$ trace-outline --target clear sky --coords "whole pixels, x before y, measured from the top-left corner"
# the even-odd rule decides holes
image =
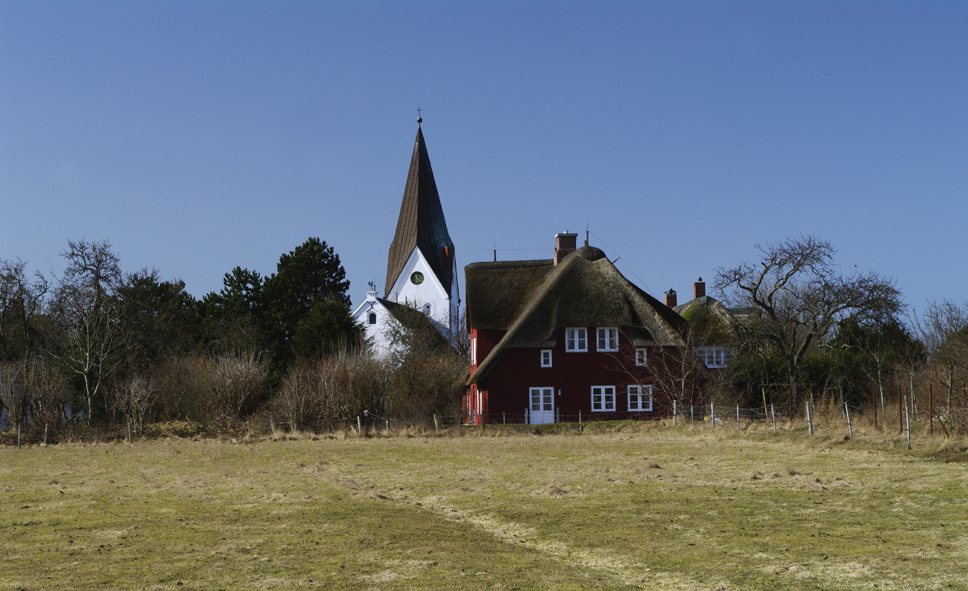
[[[757,2],[562,2],[56,1],[0,0],[0,258],[22,258],[31,270],[61,272],[67,239],[111,240],[126,272],[153,266],[166,278],[181,278],[195,297],[221,288],[222,276],[237,265],[269,275],[281,255],[315,235],[335,248],[349,276],[354,304],[362,300],[371,279],[381,291],[421,106],[426,140],[459,266],[491,258],[495,244],[500,259],[549,258],[555,232],[591,230],[591,244],[603,249],[627,277],[657,297],[674,287],[681,302],[691,299],[692,281],[754,257],[757,243],[813,233],[834,243],[844,272],[873,270],[895,278],[909,306],[968,296],[968,2],[811,1]]]

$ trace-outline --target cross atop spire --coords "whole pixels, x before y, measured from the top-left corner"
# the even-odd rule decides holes
[[[417,122],[419,127],[422,122],[421,112],[422,110],[419,106],[417,109],[418,115]]]

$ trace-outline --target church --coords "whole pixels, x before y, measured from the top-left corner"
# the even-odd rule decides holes
[[[404,306],[421,311],[451,342],[456,332],[463,329],[459,324],[459,303],[458,274],[454,244],[449,235],[421,126],[422,118],[417,118],[418,128],[394,237],[389,248],[385,291],[382,298],[372,286],[365,300],[352,314],[354,320],[363,325],[376,354],[383,357],[391,350],[392,344],[388,328]]]

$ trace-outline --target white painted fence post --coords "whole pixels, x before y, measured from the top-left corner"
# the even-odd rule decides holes
[[[673,426],[676,426],[676,402],[677,401],[673,400]]]
[[[715,422],[716,418],[715,414],[714,403],[710,403],[711,409],[711,428],[715,428]]]
[[[849,408],[846,402],[845,401],[844,407],[845,405],[845,412],[847,420],[848,430],[849,434],[849,438],[852,439],[852,426],[850,418],[849,409]]]
[[[777,428],[775,416],[775,408],[773,403],[770,404],[770,409],[772,421],[774,432],[776,432]]]
[[[906,396],[905,398],[905,419],[907,435],[907,446],[910,451],[911,447],[911,437],[910,426],[909,413],[909,409],[906,402]]]
[[[814,434],[813,429],[812,420],[809,401],[805,402],[806,407],[806,411],[808,424],[809,434],[811,437]]]

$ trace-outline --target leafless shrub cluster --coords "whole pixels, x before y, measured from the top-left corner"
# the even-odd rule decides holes
[[[338,424],[344,424],[352,417],[362,415],[364,410],[382,411],[387,401],[390,376],[390,369],[387,363],[377,359],[365,352],[342,352],[326,358],[304,363],[287,374],[278,393],[271,403],[270,412],[291,431],[307,430],[316,432],[335,428]]]

